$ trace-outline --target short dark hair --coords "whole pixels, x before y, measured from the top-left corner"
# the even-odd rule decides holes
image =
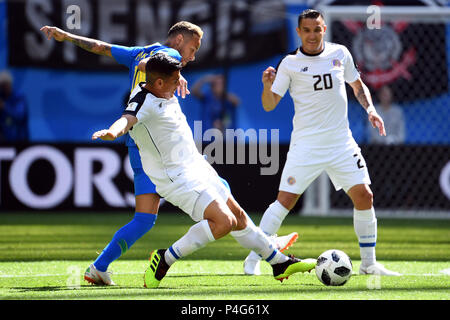
[[[324,18],[321,12],[317,10],[313,9],[305,9],[298,17],[298,27],[300,27],[301,23],[302,20],[307,18],[316,19],[320,16],[323,20]]]
[[[184,36],[191,36],[196,35],[200,38],[202,38],[203,34],[202,30],[199,26],[187,21],[180,21],[175,24],[170,28],[168,32],[168,36],[169,38],[181,34]]]
[[[146,73],[146,81],[152,84],[156,79],[161,78],[165,79],[171,76],[173,72],[177,71],[182,69],[182,63],[178,60],[174,58],[163,52],[159,52],[151,56],[147,62],[145,67]]]

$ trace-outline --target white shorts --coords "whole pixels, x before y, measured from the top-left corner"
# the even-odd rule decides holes
[[[166,184],[161,184],[156,187],[157,191],[160,196],[165,198],[165,200],[178,207],[190,216],[196,222],[203,220],[204,211],[211,202],[215,200],[226,202],[231,194],[229,190],[222,182],[213,168],[211,166],[211,170],[194,171],[182,174]]]
[[[344,189],[345,193],[356,184],[371,184],[371,182],[366,163],[362,155],[359,147],[352,138],[345,144],[341,146],[322,148],[324,147],[306,146],[301,144],[291,145],[284,168],[282,173],[279,190],[301,195],[311,183],[325,170],[332,182],[336,190]]]

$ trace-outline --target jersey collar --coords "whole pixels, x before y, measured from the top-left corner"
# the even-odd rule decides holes
[[[299,53],[300,51],[303,55],[312,57],[314,56],[318,56],[324,52],[325,48],[325,43],[324,41],[323,49],[319,52],[315,54],[310,54],[305,52],[301,46],[299,48]]]
[[[139,85],[142,91],[147,92],[145,93],[151,96],[153,100],[157,101],[163,104],[163,105],[171,103],[175,101],[176,101],[177,98],[174,95],[172,98],[168,99],[164,98],[160,98],[156,96],[147,89],[144,87],[145,83],[146,82],[140,82]]]

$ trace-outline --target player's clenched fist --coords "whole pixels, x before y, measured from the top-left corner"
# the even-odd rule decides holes
[[[53,38],[58,41],[64,41],[66,32],[59,28],[55,27],[47,26],[45,26],[40,29],[47,37],[49,41],[51,39]]]
[[[264,85],[271,85],[273,82],[275,78],[276,74],[276,70],[272,67],[268,67],[263,73],[262,77],[262,81]]]

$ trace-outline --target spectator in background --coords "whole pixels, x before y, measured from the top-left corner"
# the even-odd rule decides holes
[[[224,132],[226,128],[233,128],[235,125],[235,109],[240,103],[240,99],[235,95],[226,91],[226,86],[225,77],[220,74],[210,74],[202,77],[193,85],[191,90],[192,94],[200,100],[202,108],[202,121],[203,131],[212,128],[216,128]]]
[[[373,144],[383,144],[387,145],[396,144],[403,144],[405,140],[405,123],[403,111],[400,106],[392,103],[393,99],[393,94],[391,88],[388,86],[384,86],[379,89],[377,96],[380,104],[375,108],[384,121],[387,134],[386,136],[381,136],[378,134],[378,130],[368,126],[369,134],[369,142]]]
[[[11,74],[7,71],[2,71],[0,74],[0,141],[7,142],[28,141],[29,136],[28,133],[28,115],[26,99],[23,95],[13,90],[13,79]]]

